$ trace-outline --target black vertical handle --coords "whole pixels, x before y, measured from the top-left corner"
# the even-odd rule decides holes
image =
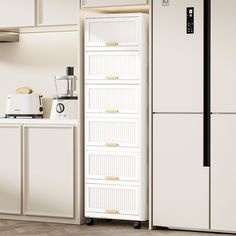
[[[211,165],[211,0],[204,0],[204,155],[203,166],[206,167],[210,167]]]

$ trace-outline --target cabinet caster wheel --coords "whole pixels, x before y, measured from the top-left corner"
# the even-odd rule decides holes
[[[134,229],[140,229],[141,227],[141,223],[139,222],[134,222],[133,225]]]
[[[87,219],[86,222],[87,225],[90,226],[94,225],[94,223],[95,223],[93,219]]]

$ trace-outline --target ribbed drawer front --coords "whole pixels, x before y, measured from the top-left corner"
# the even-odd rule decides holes
[[[139,187],[127,186],[102,185],[94,184],[86,184],[86,199],[85,197],[86,205],[86,210],[93,212],[98,212],[110,214],[121,214],[138,215],[138,208],[139,202],[138,195]]]
[[[85,169],[86,178],[91,179],[111,180],[122,181],[139,181],[139,153],[124,152],[94,151],[86,151],[86,158],[85,162],[86,170]]]
[[[86,145],[102,146],[113,147],[113,148],[120,147],[139,147],[139,123],[138,119],[126,119],[122,118],[118,119],[108,118],[86,118],[86,128],[85,132],[86,136]]]
[[[122,85],[86,85],[86,112],[90,112],[117,113],[139,113],[139,106],[140,102],[139,95],[139,86]]]
[[[140,57],[139,52],[126,51],[118,52],[113,52],[107,51],[109,52],[85,52],[85,75],[86,83],[88,83],[92,80],[100,81],[101,82],[105,81],[111,83],[109,82],[113,82],[125,81],[130,80],[134,82],[140,79],[140,70],[139,66],[140,62]]]
[[[92,46],[116,47],[123,46],[138,46],[139,42],[139,30],[138,23],[139,17],[119,18],[111,18],[105,17],[107,18],[100,18],[86,19],[85,22],[86,31],[85,38],[85,47]]]

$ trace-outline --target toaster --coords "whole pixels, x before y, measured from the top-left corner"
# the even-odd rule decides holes
[[[25,117],[28,118],[43,118],[43,111],[42,98],[43,96],[37,94],[31,93],[33,94],[14,94],[8,95],[7,99],[6,110],[5,114],[6,118],[21,118]]]

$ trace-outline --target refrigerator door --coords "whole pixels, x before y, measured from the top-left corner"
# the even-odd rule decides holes
[[[212,112],[219,112],[232,113],[236,112],[236,44],[236,29],[235,25],[236,17],[235,13],[236,5],[236,0],[212,0],[212,13],[211,11],[212,19],[212,53],[211,57],[212,63],[211,96],[211,100]]]
[[[153,22],[153,66],[154,70],[153,81],[153,112],[203,112],[203,77],[204,73],[203,62],[204,55],[203,44],[204,40],[203,35],[204,16],[203,13],[203,0],[175,0],[171,1],[155,0],[153,4],[154,17]],[[187,27],[187,23],[189,23],[189,28]],[[165,2],[169,3],[166,6]]]
[[[236,114],[216,114],[218,115],[212,115],[211,143],[212,141],[211,150],[212,157],[211,176],[211,226],[212,230],[222,230],[227,231],[236,232],[236,215],[235,217],[236,209]]]
[[[158,115],[154,115],[153,160],[153,222],[154,226],[160,226],[173,228],[200,229],[204,230],[209,229],[209,168],[203,168],[203,115],[199,114],[162,114]]]

